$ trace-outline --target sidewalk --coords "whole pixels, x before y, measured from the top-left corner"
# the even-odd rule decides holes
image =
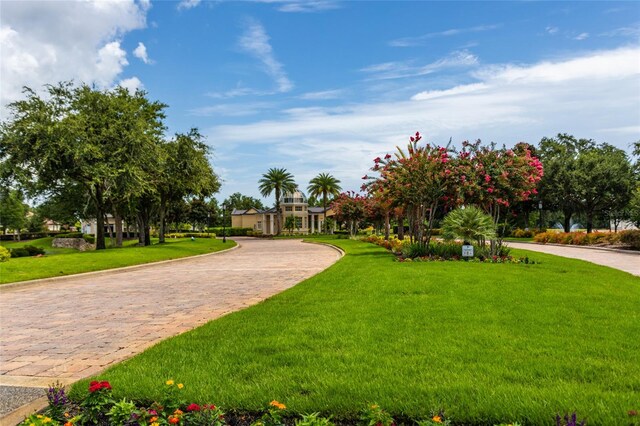
[[[640,276],[640,252],[623,252],[620,250],[608,250],[595,247],[589,247],[565,245],[546,245],[535,243],[505,242],[508,247],[545,253],[570,258],[579,259],[628,272],[636,276]]]

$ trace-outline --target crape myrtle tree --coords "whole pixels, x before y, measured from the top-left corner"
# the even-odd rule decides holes
[[[276,235],[280,235],[283,223],[280,205],[281,196],[285,193],[292,193],[296,191],[297,187],[292,174],[288,172],[283,168],[270,168],[262,177],[259,181],[259,190],[262,196],[267,197],[275,192],[276,223]]]
[[[125,198],[148,191],[151,180],[144,166],[164,130],[163,121],[165,104],[148,101],[145,93],[139,90],[132,94],[121,86],[111,90],[97,90],[85,84],[74,88],[70,82],[46,86],[46,96],[41,96],[28,87],[24,89],[25,99],[14,102],[8,105],[10,118],[2,123],[0,130],[0,159],[4,164],[0,169],[27,190],[30,195],[46,195],[69,181],[81,185],[90,198],[96,215],[96,246],[98,250],[106,248],[104,238],[104,220],[108,206],[108,197]]]
[[[372,171],[379,173],[379,177],[364,176],[365,186],[370,193],[377,193],[388,199],[390,205],[396,208],[400,207],[409,220],[409,230],[411,241],[428,247],[436,213],[439,207],[453,208],[465,204],[476,205],[490,215],[495,225],[506,215],[512,205],[529,199],[537,193],[536,187],[543,174],[542,164],[531,152],[530,146],[520,143],[513,149],[496,149],[494,144],[483,146],[479,140],[474,143],[464,142],[461,152],[455,152],[447,146],[419,145],[422,136],[417,132],[410,140],[406,152],[398,148],[394,158],[389,153],[383,158],[375,158]],[[493,239],[491,248],[494,255],[500,246]]]
[[[334,212],[336,221],[345,225],[351,237],[352,237],[356,234],[360,223],[366,218],[367,197],[356,193],[352,191],[347,191],[334,198],[331,204],[331,208]]]

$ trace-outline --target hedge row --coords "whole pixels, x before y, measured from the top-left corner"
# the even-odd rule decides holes
[[[570,233],[549,231],[541,233],[535,235],[534,242],[544,243],[549,243],[575,245],[610,245],[621,244],[626,245],[634,249],[640,250],[640,230],[625,230],[617,233],[601,232],[584,233],[580,232],[568,232]]]

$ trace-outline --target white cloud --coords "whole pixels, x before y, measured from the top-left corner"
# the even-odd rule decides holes
[[[134,56],[138,58],[144,62],[146,64],[150,64],[151,60],[149,59],[146,47],[142,42],[139,42],[137,47],[135,48],[133,52]]]
[[[38,90],[45,84],[68,80],[73,80],[96,84],[101,87],[111,87],[127,64],[126,53],[120,46],[120,40],[127,32],[145,27],[148,4],[132,1],[101,0],[78,2],[55,2],[45,1],[3,2],[0,26],[0,88],[0,99],[2,106],[21,97],[21,87],[28,86]]]
[[[132,77],[130,78],[124,79],[119,82],[118,85],[122,87],[127,89],[129,92],[133,94],[137,89],[141,89],[144,87],[141,81],[136,77]]]
[[[334,0],[253,0],[254,2],[276,4],[278,5],[277,10],[282,12],[305,13],[309,13],[320,12],[339,8],[340,6],[338,2]]]
[[[557,33],[558,33],[559,29],[558,27],[552,26],[547,26],[545,29],[545,30],[548,34],[553,35]]]
[[[181,0],[177,6],[177,10],[182,10],[194,8],[198,6],[201,2],[201,0]]]
[[[478,64],[478,57],[467,50],[453,51],[447,56],[426,65],[418,66],[411,62],[389,62],[371,65],[359,70],[369,74],[368,80],[382,80],[403,78],[420,76],[430,74],[442,69],[457,67],[464,67],[473,66]]]
[[[483,25],[466,28],[455,28],[437,32],[433,32],[413,37],[404,37],[393,40],[388,43],[390,46],[399,47],[404,47],[415,46],[423,44],[430,39],[440,37],[448,37],[463,34],[487,31],[499,28],[501,25]]]
[[[267,110],[273,109],[276,105],[275,103],[267,102],[251,102],[238,104],[233,103],[227,104],[219,104],[205,107],[195,108],[189,111],[190,114],[196,116],[225,116],[234,117],[249,116],[263,113]]]
[[[313,92],[308,92],[303,94],[298,97],[299,99],[308,100],[325,100],[338,99],[343,95],[344,91],[339,89],[331,90]]]
[[[577,35],[578,36],[573,37],[574,40],[578,40],[579,41],[587,39],[589,37],[589,33],[585,32],[583,32]]]
[[[626,47],[613,50],[593,52],[576,57],[527,65],[506,65],[489,67],[474,74],[476,83],[453,86],[447,89],[416,94],[412,100],[369,102],[329,108],[317,107],[288,109],[281,112],[280,118],[241,125],[220,125],[207,130],[208,135],[222,155],[231,155],[239,145],[247,145],[247,135],[254,135],[252,150],[264,153],[260,160],[262,169],[249,171],[234,179],[247,182],[246,190],[251,191],[259,177],[259,172],[273,165],[286,166],[300,180],[313,173],[305,171],[327,170],[343,181],[343,189],[358,189],[361,183],[359,177],[367,172],[373,158],[405,144],[408,136],[418,130],[425,135],[425,141],[446,144],[451,136],[454,143],[479,138],[509,145],[521,141],[537,143],[542,137],[564,132],[605,142],[627,149],[630,141],[637,140],[637,130],[640,126],[640,101],[637,95],[640,91],[640,47]]]
[[[293,84],[289,79],[281,63],[277,61],[271,45],[269,37],[264,28],[260,23],[254,20],[249,20],[247,26],[245,33],[240,37],[239,44],[240,48],[257,58],[262,63],[264,71],[276,82],[278,92],[288,92],[293,88]]]
[[[628,27],[622,27],[618,28],[599,34],[600,36],[615,37],[631,37],[636,39],[640,38],[640,22],[638,22],[633,25]]]
[[[421,92],[415,95],[410,99],[414,100],[422,100],[433,99],[442,97],[446,97],[465,94],[482,91],[488,87],[485,83],[476,83],[472,84],[456,86],[450,89],[444,90],[437,90],[427,91]]]

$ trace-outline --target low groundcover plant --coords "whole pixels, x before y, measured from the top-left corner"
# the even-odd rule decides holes
[[[184,385],[171,379],[165,382],[161,402],[156,401],[145,407],[123,398],[120,402],[113,399],[111,384],[107,381],[93,381],[89,384],[88,393],[79,401],[73,401],[68,398],[62,385],[58,383],[51,385],[47,391],[49,406],[40,413],[35,413],[27,417],[19,426],[68,426],[103,425],[126,426],[165,426],[174,425],[197,426],[227,426],[225,415],[221,408],[212,404],[187,403],[180,395]],[[309,414],[296,415],[286,413],[286,405],[276,400],[272,400],[262,414],[243,416],[241,421],[235,420],[231,424],[248,424],[252,426],[283,426],[292,424],[296,426],[335,426],[330,417],[323,417],[317,412]],[[391,414],[376,404],[370,404],[362,411],[358,426],[396,426],[396,422]],[[411,423],[416,426],[455,425],[455,421],[445,414],[443,410],[436,410],[429,418],[417,420]],[[574,413],[560,418],[559,414],[555,418],[557,426],[583,426],[587,423],[583,421],[578,423],[577,417]],[[493,426],[521,426],[517,421]],[[629,410],[629,418],[634,418],[638,412]],[[354,425],[352,421],[347,420],[347,424]],[[553,414],[549,419],[551,423],[554,419]],[[256,420],[248,422],[252,418]]]

